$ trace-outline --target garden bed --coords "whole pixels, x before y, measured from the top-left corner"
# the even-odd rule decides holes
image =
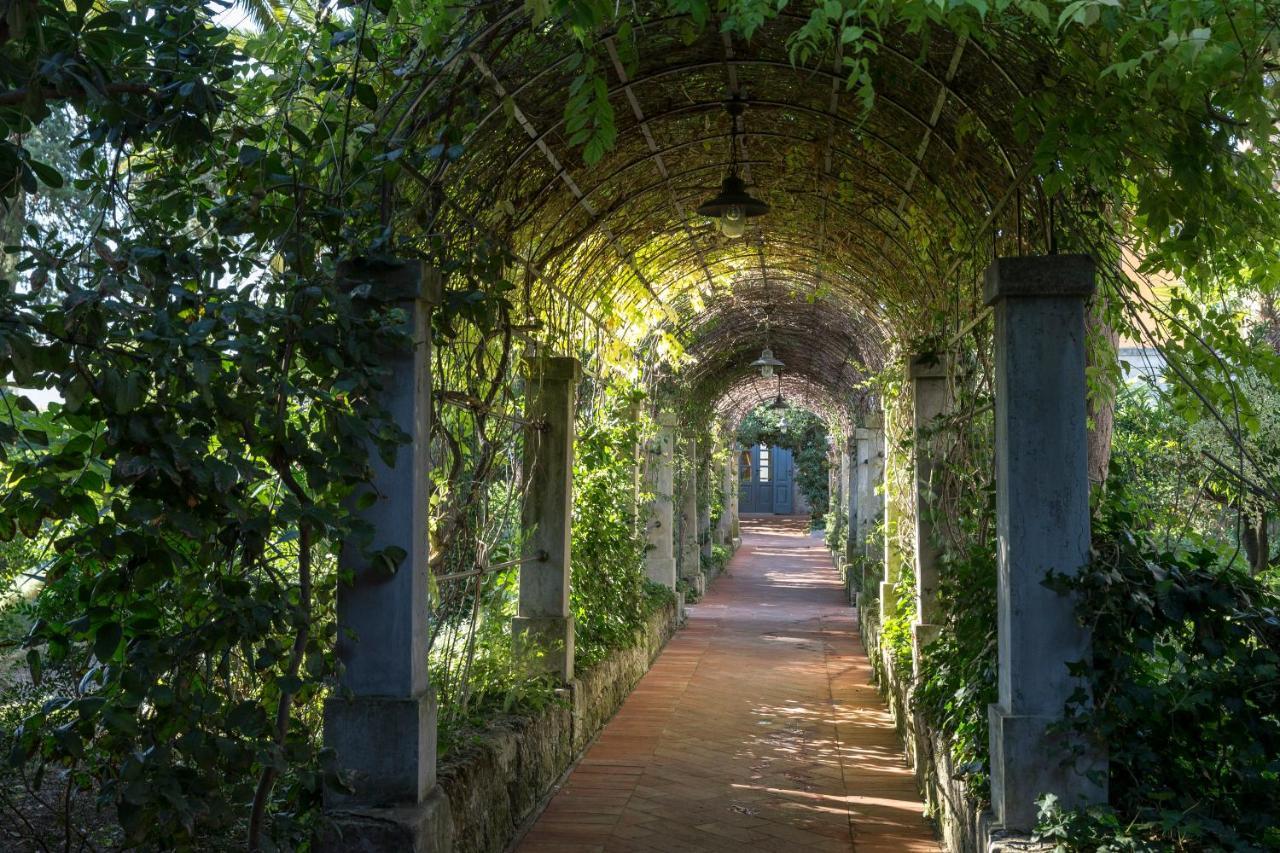
[[[676,629],[676,607],[671,603],[652,614],[630,647],[618,650],[574,679],[563,691],[563,699],[532,716],[506,717],[494,721],[452,751],[438,766],[439,782],[449,802],[453,831],[453,850],[457,853],[480,853],[503,850],[551,792],[558,781],[617,710]]]

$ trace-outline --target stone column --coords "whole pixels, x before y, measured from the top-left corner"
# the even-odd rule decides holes
[[[349,579],[338,584],[336,606],[340,689],[324,701],[324,743],[335,752],[336,766],[351,788],[325,787],[324,800],[330,821],[319,837],[319,849],[328,853],[350,850],[445,850],[451,836],[448,802],[436,783],[436,706],[427,671],[429,607],[428,501],[430,482],[429,446],[431,406],[430,312],[440,301],[440,282],[436,273],[413,261],[402,265],[346,264],[339,271],[339,279],[354,294],[365,290],[377,300],[397,303],[406,314],[407,346],[380,354],[389,371],[378,401],[398,428],[410,437],[388,464],[370,444],[368,482],[355,489],[347,505],[354,518],[368,526],[369,535],[345,540],[340,551],[340,576]],[[355,296],[357,306],[370,304]]]
[[[681,508],[680,545],[679,562],[680,576],[690,584],[700,597],[705,591],[705,577],[701,570],[698,537],[697,464],[697,440],[691,437],[684,442],[688,463],[686,467],[683,498]]]
[[[644,439],[640,432],[641,416],[641,405],[639,400],[635,400],[627,405],[627,416],[631,424],[637,425],[634,445],[632,449],[630,471],[632,484],[629,495],[628,507],[631,519],[633,533],[640,535],[643,529],[644,522],[643,513],[639,500],[644,462],[643,455]]]
[[[937,493],[934,475],[944,453],[942,436],[932,434],[939,428],[935,421],[950,409],[949,360],[929,353],[911,358],[908,365],[908,376],[912,383],[913,396],[914,494],[915,530],[916,618],[912,627],[913,669],[918,676],[923,648],[936,639],[939,629],[938,594],[940,551],[934,514],[937,503]]]
[[[713,554],[710,518],[710,501],[700,501],[698,512],[698,539],[700,554],[706,561],[710,561]],[[712,458],[708,447],[705,452],[706,458],[699,460],[697,467],[699,479],[709,496],[714,486],[712,485],[713,473],[711,464]]]
[[[648,442],[648,460],[645,468],[646,490],[653,495],[648,507],[646,530],[648,546],[646,557],[646,573],[650,580],[674,590],[676,582],[674,503],[674,456],[675,428],[678,421],[674,413],[664,412],[658,415],[656,435]]]
[[[733,536],[732,530],[733,524],[732,501],[735,490],[733,470],[737,460],[731,442],[727,449],[724,461],[720,468],[720,473],[722,497],[722,510],[718,525],[718,533],[721,544],[731,549]]]
[[[735,551],[741,547],[741,535],[739,511],[739,498],[740,480],[739,461],[743,448],[738,447],[735,442],[730,461],[730,469],[731,483],[729,496],[731,509],[730,524],[730,540],[732,547]]]
[[[838,523],[840,507],[839,468],[839,459],[833,446],[829,445],[827,453],[828,473],[828,505],[826,522],[828,526]]]
[[[524,538],[520,571],[518,615],[513,619],[512,629],[515,658],[529,672],[549,672],[566,683],[574,677],[574,629],[570,605],[572,478],[577,386],[581,375],[578,359],[563,357],[534,357],[526,360],[525,415],[521,528]]]
[[[877,555],[872,553],[871,542],[873,530],[883,516],[884,506],[884,496],[880,492],[883,482],[883,442],[882,419],[879,414],[867,416],[867,426],[856,429],[858,479],[857,542],[859,551],[865,558],[861,588],[865,591],[872,580],[869,568],[874,562]]]
[[[1048,571],[1076,574],[1089,560],[1090,528],[1086,427],[1085,302],[1094,289],[1094,265],[1086,255],[998,259],[986,273],[986,302],[995,309],[995,467],[997,492],[999,701],[989,708],[992,806],[997,820],[1010,830],[1029,831],[1036,822],[1038,796],[1055,793],[1065,807],[1106,802],[1106,759],[1104,746],[1046,730],[1061,719],[1067,699],[1088,684],[1068,671],[1070,663],[1091,660],[1091,635],[1075,619],[1075,601],[1042,585]]]
[[[895,493],[893,486],[894,482],[889,464],[898,449],[889,447],[889,431],[887,423],[883,440],[884,469],[884,520],[885,536],[883,544],[883,580],[880,587],[881,624],[894,613],[897,603],[897,582],[901,574],[902,554],[897,542],[898,530],[902,515],[900,502],[904,496]],[[895,437],[900,435],[901,426],[896,424],[892,432]]]
[[[844,440],[841,446],[841,466],[842,518],[846,526],[844,542],[840,544],[843,561],[846,565],[851,562],[855,552],[852,544],[856,541],[857,519],[857,480],[856,445],[855,440],[851,437]]]

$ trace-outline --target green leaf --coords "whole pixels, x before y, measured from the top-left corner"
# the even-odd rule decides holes
[[[43,670],[41,655],[37,649],[32,648],[27,651],[26,660],[32,681],[37,687],[42,683]]]
[[[100,661],[107,662],[113,658],[121,643],[123,636],[123,631],[121,626],[118,622],[112,621],[101,625],[95,630],[94,649],[94,654]]]
[[[51,166],[35,160],[27,160],[28,164],[32,170],[43,183],[52,188],[57,189],[64,186],[64,179],[60,172]]]

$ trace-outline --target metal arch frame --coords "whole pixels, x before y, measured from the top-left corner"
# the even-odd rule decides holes
[[[856,221],[870,225],[873,231],[890,238],[908,260],[917,266],[917,270],[923,277],[927,272],[916,265],[913,257],[896,235],[892,235],[888,228],[875,220],[849,209],[843,203],[832,201],[831,203],[837,205]],[[592,223],[588,223],[559,244],[563,246],[573,245],[582,240],[591,230]],[[673,241],[670,245],[652,257],[660,257],[685,244],[679,241]],[[872,247],[886,263],[894,264],[893,260],[885,253],[884,249]],[[557,254],[543,254],[536,259],[540,264],[547,264]],[[769,239],[772,243],[786,242],[784,238],[775,235]],[[654,281],[660,280],[665,273],[666,269],[655,272]],[[674,229],[668,228],[654,233],[674,233]],[[615,209],[625,203],[631,203],[629,198],[615,206]],[[836,239],[828,235],[828,240]],[[666,288],[662,286],[661,291],[665,292]],[[709,169],[714,166],[703,167]]]
[[[808,260],[817,249],[808,243],[774,234],[770,239],[771,245],[789,248],[800,248],[804,250],[800,255]],[[742,253],[718,257],[713,262],[739,261],[744,259],[744,255]],[[894,260],[873,245],[869,245],[880,257],[885,263],[892,264]],[[674,264],[670,264],[655,275],[655,280],[661,281],[667,276]],[[908,256],[913,265],[917,267],[917,271],[924,279],[926,271],[919,268],[913,259]],[[667,292],[673,285],[669,283],[662,283],[662,292]],[[850,283],[855,284],[847,273],[841,277]],[[784,269],[776,264],[772,265],[774,269]],[[829,234],[827,240],[835,240]]]
[[[888,170],[871,160],[858,160],[853,151],[835,146],[835,152],[843,159],[861,164],[869,168],[900,192],[911,197],[917,205],[923,206],[926,201],[916,198],[910,189],[900,182]],[[562,180],[557,172],[550,178],[532,195],[533,203],[526,205],[527,213],[513,224],[513,231],[527,226],[544,210],[551,198],[537,201],[548,194]],[[608,182],[624,173],[649,162],[649,155],[632,159],[604,177],[583,194],[588,196],[607,187]],[[965,215],[958,209],[945,188],[926,172],[920,172],[928,185],[937,190],[960,222],[965,221]],[[814,140],[794,134],[786,134],[774,131],[750,131],[748,136],[812,144]],[[677,143],[660,149],[658,153],[669,154],[687,147],[722,138],[722,135],[707,135]],[[501,180],[492,183],[485,194],[494,195]],[[563,219],[574,206],[572,204],[558,219]],[[653,185],[645,188],[645,192],[652,191]],[[559,225],[559,221],[548,230],[553,230]],[[635,197],[641,193],[632,192],[630,196]],[[915,168],[908,159],[908,168]],[[907,155],[896,152],[905,159]]]
[[[783,273],[789,281],[810,284],[811,267],[805,262],[812,258],[802,257],[793,264],[789,259],[779,261],[775,260],[770,266],[775,273]],[[848,294],[852,291],[866,297],[872,295],[863,290],[857,281],[844,274],[841,281],[849,286],[848,290],[838,291],[844,294]],[[731,259],[738,261],[743,260],[744,256],[738,255]],[[745,280],[754,282],[758,280],[754,276]],[[673,283],[667,286],[667,291],[675,287]],[[868,304],[875,305],[874,300],[867,300]],[[735,281],[742,281],[741,277]]]
[[[970,105],[961,94],[923,64],[912,59],[886,42],[881,46],[882,52],[903,62],[909,69],[926,77],[943,88],[984,125],[999,151],[1007,169],[1012,170],[1000,136],[994,133],[983,112]],[[473,52],[481,44],[487,43],[491,48],[494,36],[501,26],[516,17],[517,13],[513,11],[469,40],[427,84],[406,113],[411,114],[436,81],[452,70],[465,52]],[[517,94],[521,93],[569,58],[568,53],[554,59],[546,66],[533,74],[513,91]],[[974,43],[975,47],[988,63],[994,66],[1015,92],[1021,95],[1022,91],[1000,64],[995,62],[980,44]],[[683,21],[688,16],[680,15],[650,17],[643,23],[660,26],[672,21]],[[804,21],[804,17],[784,10],[776,16],[777,20]],[[730,59],[722,62],[738,65],[752,65],[753,60]],[[818,69],[803,69],[807,73],[826,76],[830,73]],[[775,63],[798,71],[802,69],[789,63]],[[611,31],[599,40],[611,39],[615,34]],[[680,67],[673,67],[665,73],[679,73]],[[490,53],[490,58],[501,55],[502,49]],[[494,109],[482,123],[495,113]]]
[[[750,105],[753,109],[790,110],[806,114],[838,124],[847,130],[854,131],[863,138],[873,140],[904,160],[910,169],[913,158],[881,135],[843,116],[833,115],[822,109],[803,104],[767,99],[751,99]],[[696,101],[648,115],[648,122],[661,121],[683,115],[723,109],[723,101]],[[536,146],[538,139],[533,141],[510,165],[515,168]],[[985,205],[991,202],[980,189],[978,193]],[[632,132],[631,128],[617,130],[619,137]],[[936,179],[931,182],[940,186]]]
[[[849,316],[830,305],[818,308],[812,314],[805,312],[808,324],[801,324],[802,318],[794,311],[780,313],[778,329],[783,332],[820,332],[831,337],[834,346],[816,340],[808,352],[828,352],[843,351],[865,363],[864,344],[881,342],[877,329],[872,329],[870,334],[858,324],[845,323]],[[692,342],[687,351],[697,353],[709,345],[702,342],[712,337],[719,339],[727,336],[733,342],[734,352],[724,352],[724,360],[732,360],[740,348],[748,359],[761,341],[760,324],[752,317],[735,318],[728,310],[700,315],[696,322],[685,323],[677,331],[688,334]],[[803,346],[789,344],[780,338],[782,348],[788,350]]]
[[[925,169],[923,164],[917,164],[903,152],[887,141],[873,134],[866,134],[870,138],[875,139],[887,149],[897,154],[907,162],[909,168],[918,170],[935,188],[946,196],[946,191]],[[656,120],[680,113],[700,111],[712,108],[719,108],[719,103],[713,104],[704,102],[679,107],[656,116],[650,116],[649,121]],[[630,201],[652,191],[659,185],[655,184],[646,187],[641,191],[631,193],[624,198]],[[820,117],[825,116],[834,120],[844,120],[833,117],[823,111],[812,108],[802,108],[806,112]],[[791,105],[780,102],[754,102],[758,105],[763,104],[781,109],[791,109]],[[980,190],[978,194],[982,199],[982,207],[989,207],[990,199],[986,197],[986,193]],[[619,210],[619,205],[615,204],[609,209],[613,211]],[[955,212],[959,216],[959,211],[954,209],[954,204],[949,202]],[[525,218],[526,222],[532,220],[532,215]],[[563,220],[564,214],[559,218]],[[725,164],[720,164],[721,169]],[[559,225],[553,226],[552,230]]]
[[[906,160],[913,175],[919,174],[924,176],[925,180],[942,193],[944,197],[962,222],[964,218],[956,208],[949,195],[931,174],[917,161],[909,157],[895,146],[876,134],[864,132],[864,136],[874,139],[885,148]],[[791,104],[787,102],[774,102],[766,104],[779,109],[787,109],[796,108],[803,112],[820,117],[845,126],[850,126],[849,122],[837,115],[810,107]],[[675,115],[708,109],[714,107],[719,108],[719,103],[709,103],[687,105],[675,110],[670,110],[660,115],[647,118],[646,122]],[[904,198],[912,196],[909,188],[898,185],[896,180],[892,179],[886,171],[874,165],[876,173],[891,183],[904,194]],[[660,185],[654,184],[646,187],[638,192],[634,192],[625,198],[627,203],[655,190]],[[606,216],[610,216],[624,205],[615,203],[604,216],[599,213],[588,223],[603,222]],[[610,177],[615,176],[626,169],[649,161],[651,156],[633,161],[617,170]],[[552,185],[563,180],[565,170],[561,167],[557,171],[556,175],[548,183]],[[548,233],[557,229],[570,210],[581,205],[573,205],[568,208]],[[531,221],[536,214],[532,212],[521,220],[520,227]],[[630,251],[626,251],[623,256],[629,264],[635,265],[630,256]],[[681,147],[703,141],[709,137],[704,137],[688,143],[682,143]],[[837,149],[841,156],[850,159],[854,159],[841,149]],[[603,181],[591,189],[592,193],[605,185]],[[661,298],[656,291],[650,294],[661,304]],[[638,280],[644,283],[646,278],[636,270]],[[881,229],[887,241],[891,236],[885,230]],[[591,230],[589,226],[578,233],[585,233]],[[546,184],[543,190],[538,191],[537,195],[542,195],[546,190]],[[545,205],[540,205],[534,210],[541,211]],[[553,168],[559,165],[558,161],[553,162]],[[674,150],[677,146],[670,146],[667,150]],[[921,200],[916,200],[916,204],[922,204]],[[869,221],[864,217],[860,217],[864,221]],[[780,137],[784,134],[773,134]],[[615,235],[613,242],[618,241]],[[864,164],[870,162],[864,160]],[[618,251],[622,251],[620,245]]]
[[[776,260],[769,265],[773,271],[789,274],[796,280],[808,282],[808,277],[811,273],[811,267],[792,264],[789,260],[781,262]],[[688,262],[687,254],[678,257],[664,266],[656,279],[667,279],[674,269]],[[837,273],[842,284],[846,284],[856,291],[862,291],[855,279],[847,273]],[[774,238],[774,245],[809,248],[806,244],[791,240],[782,241]],[[741,261],[748,257],[740,254],[727,257],[715,259],[719,262]],[[676,286],[675,282],[667,280],[662,286],[662,292],[667,295]],[[597,298],[606,295],[611,298],[616,298],[617,288],[607,294],[597,294]],[[801,256],[805,261],[812,261],[811,257]],[[671,298],[678,299],[679,293]],[[671,307],[676,308],[675,303]]]
[[[544,155],[554,170],[558,172],[562,180],[588,215],[594,217],[595,212],[589,204],[584,201],[581,190],[550,148],[543,140],[544,133],[539,133],[512,98],[513,112],[522,128],[534,140],[534,144]],[[601,222],[600,226],[608,241],[613,244],[621,259],[631,267],[638,280],[642,282],[654,300],[661,306],[662,300],[653,289],[628,252],[624,251],[606,223]],[[508,97],[503,83],[479,55],[470,51],[466,54],[484,77],[488,77],[500,99]]]
[[[912,61],[905,56],[905,54],[901,54],[886,45],[887,51],[889,53],[898,56],[906,62],[910,68],[923,75],[929,77],[936,79],[930,70],[923,64]],[[995,63],[991,62],[999,71],[1014,89],[1016,91],[1020,91],[1012,79],[1002,67]],[[502,24],[512,19],[515,13],[513,13],[503,18],[503,20],[492,26],[486,31],[490,33],[496,32]],[[986,123],[986,113],[969,108],[971,113],[981,122],[985,125]],[[1000,137],[992,133],[992,138],[997,148],[1003,153],[1003,149],[1001,145],[1001,137]],[[535,75],[540,78],[544,72],[549,73],[559,64],[557,62],[556,64],[547,68]],[[788,14],[783,14],[778,16],[779,21],[780,20],[788,18],[803,19],[801,17]],[[531,262],[529,265],[536,275],[541,276]],[[738,60],[734,60],[735,64],[740,64],[744,65],[749,63],[746,61]],[[556,284],[548,281],[548,286],[554,289]],[[681,19],[685,16],[671,16],[671,19]],[[852,280],[847,276],[842,276],[842,279],[847,281]],[[655,19],[648,19],[648,23],[656,23]],[[958,93],[955,93],[962,104],[964,103],[962,99],[959,98]],[[643,280],[643,276],[637,275],[637,278]],[[842,293],[845,291],[839,289],[837,292]],[[925,172],[926,178],[930,177]],[[951,89],[948,85],[946,88]],[[990,62],[989,55],[987,57]],[[712,63],[716,65],[720,63]],[[964,104],[967,108],[968,105]],[[981,51],[985,54],[985,51]],[[485,230],[490,230],[486,228]]]
[[[665,301],[674,284],[669,280],[672,270],[687,263],[691,255],[697,255],[700,249],[687,241],[674,240],[665,247],[646,258],[646,264],[665,258],[673,252],[682,252],[652,271],[652,284]],[[894,236],[892,242],[902,250],[902,257],[897,262],[872,240],[864,237],[858,244],[871,254],[858,257],[860,264],[875,270],[881,264],[892,266],[904,259],[914,266],[922,278],[928,278],[927,271],[920,267],[918,262]],[[803,247],[809,255],[813,248],[806,243],[775,234],[768,241],[770,246]],[[590,270],[600,263],[599,257],[604,248],[600,248],[589,255],[579,259],[584,270]],[[741,254],[714,256],[710,262],[712,266],[741,259]],[[859,222],[873,225],[872,233],[891,234],[871,218],[862,218]],[[590,232],[590,227],[585,227],[575,236],[562,245],[574,245]],[[597,294],[616,298],[621,282],[609,292]],[[538,258],[538,264],[549,265],[548,256]],[[849,274],[841,275],[841,280],[850,280]],[[828,235],[827,240],[836,243],[836,238]],[[675,229],[667,229],[666,233],[675,233]]]
[[[729,422],[731,429],[736,431],[741,422],[751,410],[767,401],[761,389],[773,381],[747,375],[730,378],[715,393],[715,403],[713,407],[718,416]],[[785,393],[802,402],[801,408],[848,422],[852,413],[849,411],[850,403],[843,402],[836,391],[813,378],[805,376],[783,376],[782,383]],[[698,389],[705,393],[708,389],[701,384]]]
[[[843,83],[841,76],[818,67],[810,68],[776,60],[728,58],[661,67],[633,79],[627,85],[635,86],[649,83],[669,75],[718,66],[745,67],[756,66],[789,70],[808,77],[819,76]],[[897,60],[946,90],[966,110],[975,116],[995,142],[1007,169],[1013,174],[1012,163],[1000,140],[994,133],[985,116],[968,102],[951,84],[891,45],[885,43],[878,46],[883,54]],[[553,60],[512,91],[513,96],[518,95],[555,69],[569,60],[570,54],[563,54]],[[899,110],[923,128],[927,126],[923,119],[894,99],[878,93],[877,97]],[[999,64],[993,61],[979,45],[978,49],[1019,95],[1024,94]],[[500,105],[490,110],[480,121],[468,140],[501,111]],[[646,22],[661,25],[669,21],[683,20],[688,16],[660,16]],[[791,15],[783,12],[777,18],[797,21],[808,20],[802,16]],[[617,34],[612,31],[598,39],[597,45],[612,40]],[[617,86],[609,90],[610,99],[619,93],[625,86]],[[546,132],[558,129],[558,123]]]
[[[711,307],[708,311],[685,319],[682,323],[672,328],[673,333],[688,333],[692,338],[696,339],[700,330],[714,323],[722,323],[728,328],[747,330],[760,327],[756,318],[734,320],[735,313],[740,313],[740,309],[748,309],[760,302],[743,299],[741,303],[727,300],[720,305]],[[826,324],[824,317],[844,318],[848,315],[841,310],[844,306],[838,303],[829,302],[819,303],[815,302],[816,313],[815,322]],[[837,332],[848,337],[852,340],[866,338],[879,338],[875,335],[862,335],[856,333],[864,331],[856,321],[852,325],[839,324],[850,332]],[[795,314],[784,309],[779,315],[779,327],[790,330],[790,325],[786,322]],[[697,345],[691,345],[691,350]]]
[[[857,159],[852,151],[832,145],[832,153],[845,160],[863,165],[899,192],[912,197],[913,203],[923,205],[923,201],[914,197],[912,190],[874,161]],[[513,230],[517,230],[530,224],[551,199],[539,203],[537,200],[551,192],[559,181],[558,176],[554,176],[532,195],[532,203],[527,208],[529,212],[513,224]],[[646,155],[633,158],[601,178],[583,194],[588,197],[606,188],[610,182],[624,174],[649,163],[651,158]],[[740,131],[740,136],[779,140],[804,144],[812,144],[816,141],[804,136],[773,131]],[[706,135],[679,142],[658,150],[657,154],[670,154],[692,146],[721,139],[724,135]],[[955,205],[943,187],[926,175],[924,179],[927,184],[942,194],[948,206],[959,219],[964,220],[964,215]],[[717,165],[726,166],[727,162],[723,161]],[[832,181],[837,179],[833,176],[828,176]]]
[[[622,89],[637,121],[638,126],[650,152],[649,159],[665,182],[672,205],[678,219],[683,222],[690,241],[695,239],[683,206],[677,198],[670,174],[649,127],[642,108],[630,82],[625,68],[618,53],[612,35],[604,40],[606,47]],[[700,253],[701,266],[710,286],[714,284],[711,273],[704,256]],[[588,197],[594,191],[594,187],[587,192]]]

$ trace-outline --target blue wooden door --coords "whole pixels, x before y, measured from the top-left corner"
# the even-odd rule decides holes
[[[772,511],[776,514],[791,514],[793,510],[792,454],[790,450],[775,447],[771,449],[773,457],[772,473],[773,481],[773,506]]]
[[[739,450],[739,513],[789,514],[793,511],[793,463],[791,452],[778,447],[757,446]]]

